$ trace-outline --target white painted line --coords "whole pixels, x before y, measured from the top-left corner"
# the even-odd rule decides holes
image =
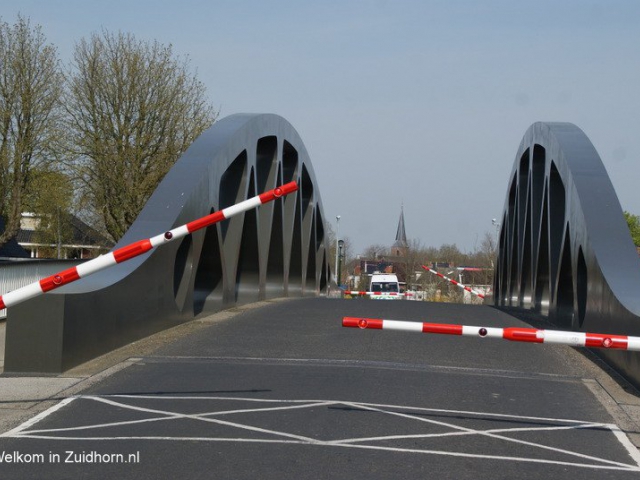
[[[85,397],[123,408],[150,413],[156,413],[174,418],[185,418],[198,420],[237,428],[271,435],[281,436],[287,438],[291,438],[311,443],[315,443],[318,441],[313,438],[282,432],[255,427],[247,425],[210,418],[197,414],[182,414],[175,412],[165,411],[133,406],[98,397]]]
[[[299,444],[343,448],[355,448],[380,451],[422,454],[567,466],[592,469],[640,472],[640,454],[627,437],[617,426],[611,424],[562,419],[477,412],[469,412],[397,405],[386,405],[330,400],[292,400],[221,397],[130,395],[108,396],[77,396],[66,399],[1,437],[41,439],[64,441],[107,441],[120,440],[187,441],[280,444]],[[256,427],[242,423],[225,421],[215,417],[249,413],[267,413],[332,406],[343,405],[347,407],[365,410],[444,427],[451,430],[443,433],[400,435],[327,440],[319,440],[307,436]],[[591,463],[584,463],[538,458],[476,454],[430,449],[409,448],[364,444],[370,442],[427,438],[433,439],[477,435],[575,457]],[[140,436],[90,436],[80,437],[49,434],[67,433],[145,423],[181,419],[189,419],[232,427],[243,431],[277,436],[273,439],[247,438]],[[628,464],[564,449],[499,435],[527,432],[574,430],[588,428],[604,428],[611,432],[629,453],[635,464]],[[55,429],[27,430],[76,399],[95,401],[121,409],[125,409],[158,415],[152,418]],[[270,405],[265,407],[210,411],[204,413],[188,414],[127,404],[123,399],[172,400],[231,402],[252,402]],[[434,412],[474,416],[478,418],[505,418],[523,421],[544,421],[552,424],[544,426],[477,430],[446,422],[417,416],[417,412]]]
[[[412,419],[420,422],[444,426],[471,434],[479,435],[506,441],[506,442],[520,444],[555,452],[599,462],[628,467],[628,465],[580,453],[527,441],[487,432],[489,431],[476,430],[449,423],[397,412],[389,411],[382,409],[370,407],[366,407],[367,410],[374,411],[385,414],[397,416],[403,418]],[[354,403],[350,406],[357,408],[358,404]]]
[[[30,427],[41,421],[53,413],[62,408],[73,401],[77,398],[72,396],[65,399],[53,406],[37,415],[15,428],[3,434],[0,434],[0,437],[12,437],[20,435],[24,431]]]
[[[611,430],[616,437],[625,448],[629,454],[640,468],[640,453],[637,448],[630,440],[626,434],[619,429],[617,425],[613,424],[610,426]]]
[[[253,409],[247,409],[211,412],[187,415],[183,414],[138,408],[125,404],[117,402],[109,402],[111,405],[134,410],[140,410],[150,412],[160,412],[165,416],[145,419],[116,422],[88,425],[73,427],[67,427],[51,429],[35,429],[28,432],[29,436],[36,436],[30,434],[36,434],[77,431],[103,428],[118,427],[122,426],[171,420],[183,418],[205,419],[212,416],[236,414],[241,413],[258,413],[297,409],[310,408],[321,406],[329,406],[340,402],[325,402],[327,401],[299,405],[276,407]],[[84,399],[99,401],[101,397],[89,396],[85,396]],[[158,398],[156,397],[151,397],[145,396],[145,398]],[[227,396],[223,399],[229,399]],[[184,397],[177,397],[181,399]],[[166,414],[173,413],[170,415]]]
[[[560,426],[554,427],[541,427],[519,428],[514,428],[494,429],[478,431],[473,430],[469,431],[460,431],[440,433],[426,434],[388,435],[388,436],[366,437],[340,440],[332,442],[337,444],[358,443],[373,441],[384,441],[400,439],[420,439],[433,438],[456,437],[476,435],[481,432],[488,433],[507,433],[526,432],[570,430],[586,428],[601,428],[602,424],[585,424],[583,425]]]
[[[590,469],[640,472],[640,468],[636,468],[632,466],[626,466],[594,465],[533,458],[504,456],[462,453],[464,452],[453,452],[434,450],[428,450],[388,447],[363,445],[340,445],[347,448],[356,448],[381,451],[387,451],[403,453],[411,453],[448,456],[481,459],[531,463],[559,465],[577,467]]]
[[[349,402],[364,406],[382,408],[397,409],[412,410],[422,412],[445,413],[460,415],[469,415],[485,417],[523,420],[542,421],[554,423],[560,422],[563,423],[573,423],[580,424],[591,423],[594,425],[608,426],[610,424],[604,423],[600,424],[582,420],[532,416],[505,414],[490,412],[479,412],[421,407],[416,407],[401,405],[388,405],[372,403],[358,402]],[[344,403],[350,403],[348,402],[341,402]]]

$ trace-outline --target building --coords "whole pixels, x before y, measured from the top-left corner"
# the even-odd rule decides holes
[[[387,273],[393,273],[397,275],[402,286],[406,283],[406,259],[409,247],[406,234],[403,206],[401,206],[401,211],[394,243],[392,244],[387,253],[376,254],[376,258],[359,258],[353,268],[353,276],[359,281],[363,276],[373,274],[374,272]]]
[[[86,259],[95,257],[110,250],[114,243],[110,241],[96,230],[89,226],[74,215],[66,214],[64,235],[60,235],[52,241],[48,241],[40,228],[42,224],[43,218],[32,213],[22,213],[21,227],[14,241],[10,242],[0,251],[0,255],[15,258],[24,258],[25,253],[28,258]],[[6,249],[7,256],[1,251]],[[16,251],[16,244],[21,250]]]

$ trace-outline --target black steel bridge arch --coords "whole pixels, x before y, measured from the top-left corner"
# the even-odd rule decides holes
[[[640,259],[633,244],[619,201],[601,159],[587,136],[575,125],[568,123],[548,123],[538,122],[529,128],[521,141],[510,177],[501,223],[494,286],[494,301],[497,306],[531,310],[544,315],[559,328],[636,336],[640,335]],[[600,354],[636,384],[640,386],[640,355],[636,352],[613,350],[597,350]]]
[[[272,114],[235,114],[220,120],[198,138],[163,179],[133,224],[113,250],[225,208],[291,181],[299,183],[296,192],[185,237],[181,242],[172,243],[9,309],[6,335],[5,372],[58,373],[126,344],[204,314],[265,299],[288,296],[314,296],[325,292],[330,278],[321,196],[309,156],[299,135],[285,119]]]

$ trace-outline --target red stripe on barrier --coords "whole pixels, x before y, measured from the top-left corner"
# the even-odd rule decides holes
[[[2,297],[1,295],[0,298],[0,310],[5,309],[6,307],[6,306]]]
[[[343,317],[342,325],[345,327],[349,327],[365,329],[383,329],[383,319],[376,319],[356,317]]]
[[[451,335],[462,335],[463,331],[462,325],[441,324],[431,323],[422,323],[422,332],[425,333],[450,334]]]
[[[515,341],[523,342],[540,343],[544,343],[544,338],[539,338],[537,335],[538,330],[534,329],[526,328],[520,328],[512,327],[503,329],[503,338],[508,340]]]
[[[297,190],[298,186],[296,182],[293,181],[288,183],[274,189],[270,191],[259,195],[259,197],[262,203],[265,203],[293,192]]]
[[[358,321],[360,320],[359,318],[351,317],[343,317],[342,324],[343,327],[352,327],[350,328],[358,327]]]
[[[602,334],[586,333],[586,337],[585,346],[590,347],[598,347],[620,349],[627,349],[628,345],[628,336]]]
[[[113,255],[116,261],[116,263],[120,263],[142,254],[152,249],[153,248],[149,239],[144,239],[118,249],[113,252]]]
[[[70,283],[80,278],[76,266],[68,269],[40,280],[40,285],[43,292],[46,292],[62,286],[68,283]]]
[[[219,222],[225,219],[225,217],[222,211],[218,211],[211,214],[201,218],[193,221],[186,224],[187,229],[190,233]]]

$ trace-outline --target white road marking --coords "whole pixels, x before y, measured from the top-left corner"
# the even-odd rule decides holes
[[[449,423],[397,412],[387,411],[378,408],[368,407],[367,410],[374,411],[385,414],[398,416],[403,418],[412,419],[421,422],[445,426],[455,430],[461,430],[464,434],[480,435],[505,441],[534,447],[591,460],[619,466],[629,466],[626,464],[607,460],[567,450],[526,441],[495,434],[485,430],[477,430],[464,427]],[[507,433],[511,429],[501,429]],[[350,405],[354,407],[359,405],[355,403]],[[432,437],[437,438],[437,434]],[[600,423],[598,426],[602,426]]]
[[[484,412],[475,412],[395,405],[375,404],[337,400],[308,400],[264,399],[233,397],[168,396],[141,395],[114,395],[110,396],[77,396],[66,399],[12,430],[0,436],[7,438],[24,438],[69,441],[103,441],[126,440],[173,441],[299,444],[343,448],[352,448],[392,452],[410,453],[569,466],[573,467],[640,472],[640,454],[627,437],[616,425],[576,420],[512,415]],[[368,411],[447,428],[448,432],[441,433],[396,435],[325,440],[223,420],[218,417],[249,413],[270,413],[298,409],[309,409],[337,405]],[[409,439],[432,439],[478,435],[570,456],[594,463],[584,463],[535,458],[477,454],[442,450],[399,447],[376,445],[375,442]],[[626,450],[635,463],[629,464],[502,435],[523,432],[550,432],[582,429],[596,428],[609,430]],[[64,436],[68,433],[164,421],[176,421],[187,419],[217,424],[245,431],[276,436],[272,439],[244,438],[141,436]],[[150,418],[50,429],[32,429],[35,425],[72,402],[79,399],[154,415]],[[219,409],[202,413],[191,414],[139,406],[126,403],[128,399],[192,401],[223,403],[232,402],[253,402],[268,406],[256,408]],[[471,416],[481,419],[503,419],[544,422],[552,425],[536,427],[522,427],[479,430],[416,415],[421,412]]]
[[[76,399],[77,397],[72,396],[67,398],[63,400],[57,404],[42,412],[15,428],[3,434],[0,434],[0,437],[14,437],[19,435],[23,431],[41,421],[58,410],[62,408]]]

